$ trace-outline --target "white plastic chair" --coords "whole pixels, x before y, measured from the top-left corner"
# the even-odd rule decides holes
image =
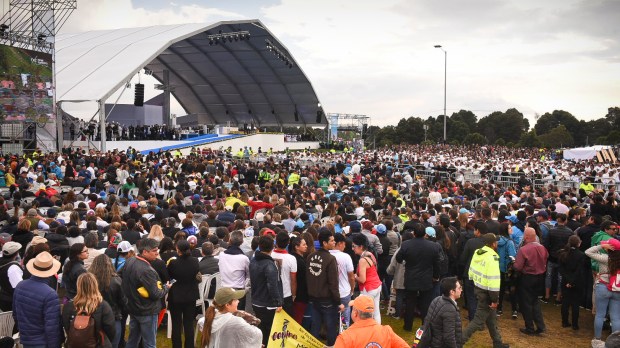
[[[200,287],[199,290],[201,295],[201,299],[197,300],[197,306],[199,300],[202,310],[202,316],[198,314],[197,321],[201,318],[205,316],[206,310],[205,305],[205,301],[208,301],[210,307],[212,305],[213,299],[209,299],[208,295],[210,291],[213,279],[217,280],[216,281],[216,290],[221,287],[221,280],[220,273],[219,272],[209,275],[203,275],[202,281],[200,286],[204,286],[203,291],[200,291]],[[196,341],[199,329],[197,322],[195,330],[194,341]]]
[[[15,323],[11,310],[7,312],[4,312],[0,313],[0,337],[8,336],[9,337],[18,337],[18,335],[14,336],[13,334],[13,330]]]
[[[202,279],[199,285],[199,298],[196,302],[196,306],[201,306],[202,314],[197,316],[197,320],[198,319],[205,316],[206,309],[204,301],[205,301],[205,295],[208,294],[209,285],[211,284],[212,279],[219,279],[219,273],[216,273],[212,275],[202,275]],[[172,326],[171,315],[169,310],[167,310],[167,338],[171,338],[172,330]],[[194,341],[196,340],[197,331],[195,334]],[[216,284],[219,284],[219,280],[216,280]]]

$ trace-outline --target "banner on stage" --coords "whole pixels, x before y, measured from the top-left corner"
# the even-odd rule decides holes
[[[292,318],[283,310],[275,313],[274,319],[269,338],[267,348],[320,348],[324,347],[324,344],[313,336]]]

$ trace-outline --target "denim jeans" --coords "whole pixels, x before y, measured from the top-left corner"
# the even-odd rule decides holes
[[[153,314],[155,315],[139,316],[130,315],[130,330],[128,339],[126,344],[126,348],[137,348],[142,337],[143,348],[156,348],[156,337],[158,314]]]
[[[374,302],[374,307],[375,305],[373,317],[378,324],[381,324],[380,302],[381,291],[381,287],[369,291],[363,290],[362,289],[361,294],[366,295],[372,298]]]
[[[608,290],[606,285],[598,283],[595,288],[596,306],[596,314],[594,324],[594,335],[596,339],[601,339],[601,336],[603,324],[606,314],[609,310],[612,328],[612,332],[620,330],[620,293],[616,292],[612,292]]]
[[[312,319],[311,332],[314,337],[319,337],[321,326],[324,324],[327,330],[327,339],[326,346],[333,346],[335,343],[337,335],[338,335],[339,319],[338,307],[330,302],[312,301]]]
[[[343,313],[341,314],[344,319],[343,321],[347,328],[350,326],[351,318],[351,307],[349,307],[349,303],[351,300],[351,295],[347,295],[349,296],[341,297],[341,304],[343,304],[345,309]]]
[[[121,340],[121,335],[123,322],[120,320],[116,320],[115,323],[116,334],[115,335],[113,338],[111,343],[113,348],[118,348],[119,344]]]
[[[406,293],[406,289],[396,289],[396,298],[395,311],[395,315],[398,317],[402,317],[403,313],[403,304],[405,297]]]
[[[473,281],[469,279],[464,279],[464,288],[466,300],[466,303],[468,311],[468,317],[469,321],[472,321],[475,315],[476,310],[477,306],[477,299],[474,290],[475,287]]]
[[[559,264],[555,262],[549,261],[548,260],[545,282],[545,288],[548,289],[552,289],[553,281],[555,276],[557,276],[556,283],[557,281],[557,286],[556,291],[557,293],[561,293],[562,288],[561,287],[561,276],[559,272]]]

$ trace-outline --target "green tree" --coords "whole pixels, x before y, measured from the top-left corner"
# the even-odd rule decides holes
[[[486,137],[485,138],[482,134],[475,132],[477,133],[471,133],[467,135],[463,141],[464,146],[465,145],[483,145],[488,143],[488,141]]]
[[[610,123],[614,130],[620,130],[620,107],[611,107],[609,108],[608,109],[608,113],[604,116],[606,120]]]
[[[539,136],[549,133],[560,125],[563,125],[571,135],[575,142],[579,145],[585,144],[586,136],[587,136],[583,131],[582,125],[578,119],[569,112],[562,110],[555,110],[551,113],[545,113],[539,118],[534,128]]]
[[[616,130],[613,130],[607,135],[606,140],[606,144],[609,145],[616,145],[620,143],[620,131]]]
[[[559,125],[547,133],[539,136],[538,138],[544,147],[555,148],[571,146],[575,143],[572,136],[564,125]]]
[[[541,143],[537,136],[536,131],[537,130],[533,129],[529,132],[525,133],[522,134],[520,139],[519,142],[519,146],[524,147],[540,147]]]

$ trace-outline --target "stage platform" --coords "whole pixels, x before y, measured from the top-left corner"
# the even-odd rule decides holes
[[[291,150],[300,150],[308,148],[315,149],[319,149],[319,142],[284,142],[284,134],[261,133],[250,135],[231,134],[225,135],[209,134],[189,139],[176,141],[164,140],[159,141],[151,140],[111,141],[106,141],[106,149],[113,150],[126,151],[130,146],[145,154],[152,152],[157,152],[161,149],[164,151],[173,151],[180,150],[183,155],[188,155],[193,147],[197,147],[201,148],[208,147],[215,149],[232,147],[234,153],[245,146],[251,147],[255,152],[260,146],[265,153],[270,147],[275,152],[285,151],[287,147]],[[99,149],[100,141],[73,141],[65,141],[63,146],[67,147],[80,148],[86,150],[95,149]]]

